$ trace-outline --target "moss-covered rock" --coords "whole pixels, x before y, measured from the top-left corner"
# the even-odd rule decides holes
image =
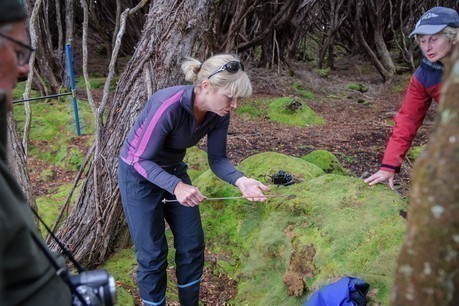
[[[270,198],[264,203],[253,203],[243,199],[227,201],[208,201],[201,204],[202,217],[209,249],[213,252],[226,254],[225,260],[220,260],[216,266],[231,277],[239,279],[238,294],[233,302],[237,304],[248,304],[297,305],[304,302],[313,291],[345,275],[357,276],[371,284],[372,302],[387,304],[398,252],[402,244],[406,225],[399,212],[406,209],[406,203],[394,192],[382,185],[370,187],[360,179],[341,175],[325,174],[319,167],[301,159],[270,152],[252,156],[241,163],[240,168],[247,176],[261,179],[269,173],[274,173],[281,169],[293,175],[297,182],[290,186],[272,187],[271,193],[284,196]],[[241,194],[236,188],[215,178],[210,171],[206,171],[194,182],[206,196],[236,196]]]
[[[212,267],[213,273],[222,273],[238,281],[238,293],[234,300],[227,302],[239,305],[299,305],[304,303],[312,292],[346,275],[359,277],[371,285],[370,302],[376,305],[387,305],[398,253],[403,241],[406,227],[405,221],[399,214],[401,210],[406,210],[406,203],[384,184],[371,187],[358,178],[326,173],[319,167],[303,159],[272,152],[268,152],[249,157],[238,166],[246,175],[269,183],[269,175],[282,170],[293,175],[296,184],[288,186],[272,186],[269,194],[282,196],[269,198],[266,202],[256,203],[241,199],[204,201],[200,206],[208,251],[216,255]],[[190,169],[203,173],[193,181],[205,196],[212,197],[241,196],[237,188],[218,179],[206,166],[205,152],[193,148],[186,154]],[[119,259],[126,262],[119,268],[108,262],[106,268],[122,281],[121,293],[134,287],[130,279],[123,279],[123,275],[131,275],[136,268],[132,249]],[[175,284],[169,279],[168,300],[177,300]],[[171,247],[168,259],[173,262],[174,251]],[[172,244],[171,235],[168,231],[168,242]],[[125,301],[131,303],[129,298],[124,296]]]
[[[301,101],[301,108],[299,108],[293,113],[287,106],[291,104],[293,98],[285,97],[283,98],[274,99],[269,105],[269,111],[268,116],[272,121],[288,125],[297,126],[303,126],[318,125],[322,124],[326,121],[316,114],[302,99],[298,99],[298,101]]]
[[[312,99],[313,96],[303,98],[305,95],[300,95],[303,97],[283,97],[267,100],[263,99],[253,100],[249,100],[237,109],[237,113],[243,116],[247,116],[251,118],[258,117],[268,118],[271,121],[292,126],[307,126],[324,124],[325,120],[312,110],[306,103],[306,99]]]
[[[342,175],[350,175],[349,171],[343,167],[337,158],[334,154],[328,151],[324,150],[316,150],[302,157],[302,159],[314,164],[320,168],[326,173],[330,173]]]
[[[296,182],[302,182],[324,174],[324,171],[317,166],[302,159],[285,155],[277,152],[265,152],[263,153],[257,154],[250,157],[241,162],[240,167],[241,171],[249,173],[251,177],[269,182],[269,176],[276,173],[280,170],[283,170],[290,174],[292,174]]]

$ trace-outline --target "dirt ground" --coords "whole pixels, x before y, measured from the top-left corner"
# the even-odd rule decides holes
[[[378,169],[386,144],[391,132],[393,118],[401,104],[409,76],[398,76],[391,83],[383,83],[376,71],[362,72],[361,63],[358,59],[348,59],[337,62],[337,68],[326,77],[320,77],[310,65],[297,63],[280,73],[276,71],[250,67],[246,65],[253,83],[255,97],[274,97],[295,95],[293,84],[298,83],[305,89],[314,93],[315,98],[308,101],[308,105],[327,121],[321,126],[301,127],[291,127],[271,122],[269,118],[249,119],[233,114],[228,140],[228,154],[231,160],[236,163],[256,153],[274,151],[293,156],[301,157],[314,150],[324,149],[334,153],[344,166],[358,177],[367,177]],[[236,295],[236,282],[221,275],[214,275],[210,268],[206,268],[201,289],[201,302],[207,305],[221,305]],[[30,158],[29,163],[32,182],[36,196],[44,195],[50,187],[49,183],[43,184],[38,177],[40,170],[50,166]],[[411,182],[410,179],[412,164],[407,160],[396,180],[397,190],[403,196],[407,196]],[[414,145],[425,144],[434,125],[436,107],[432,106],[425,121],[414,142]],[[55,180],[56,184],[69,183],[73,181],[75,173],[54,168],[56,175]],[[368,86],[369,90],[365,93],[350,90],[346,87],[350,83],[358,83]],[[207,262],[215,261],[214,254],[206,254]]]
[[[229,134],[228,151],[230,158],[237,163],[251,155],[267,151],[274,151],[293,156],[301,157],[314,150],[324,149],[334,153],[344,166],[358,177],[366,177],[378,170],[386,144],[392,130],[393,119],[402,102],[410,75],[398,76],[391,82],[383,83],[379,75],[374,71],[362,75],[353,63],[358,61],[349,60],[340,62],[336,70],[331,72],[327,78],[320,77],[306,65],[298,64],[292,66],[293,76],[257,69],[251,75],[255,90],[254,95],[264,97],[290,96],[295,94],[292,84],[300,83],[302,87],[313,92],[316,97],[306,103],[327,121],[325,125],[306,127],[290,127],[271,122],[266,118],[251,120],[233,115]],[[418,145],[426,143],[433,127],[437,109],[434,102],[413,144]],[[396,190],[405,196],[409,190],[412,165],[411,160],[406,160],[400,174],[396,176]],[[365,93],[347,89],[348,83],[357,83],[368,86],[369,90]],[[397,93],[393,88],[400,88]]]

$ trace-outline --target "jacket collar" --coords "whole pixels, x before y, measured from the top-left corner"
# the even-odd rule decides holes
[[[425,68],[434,71],[442,71],[444,70],[444,66],[440,61],[434,62],[433,63],[429,61],[424,57],[423,57],[421,61],[421,67],[422,65],[424,69]]]
[[[192,85],[187,85],[185,86],[184,87],[184,91],[181,97],[181,103],[184,108],[191,114],[193,114],[194,102],[195,95],[194,94],[194,86]]]

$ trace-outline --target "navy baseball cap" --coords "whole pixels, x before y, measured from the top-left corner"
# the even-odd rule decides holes
[[[16,21],[23,20],[27,18],[27,13],[24,7],[23,0],[0,0],[0,24],[2,24]]]
[[[445,27],[449,26],[455,28],[459,28],[459,15],[457,11],[453,9],[444,7],[433,7],[422,15],[422,16],[416,24],[415,29],[409,36],[410,37],[417,34],[432,35],[441,32]]]

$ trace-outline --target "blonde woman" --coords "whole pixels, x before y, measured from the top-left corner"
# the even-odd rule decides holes
[[[450,55],[457,40],[457,36],[459,25],[459,15],[454,9],[442,7],[434,7],[422,15],[410,37],[414,36],[420,47],[424,56],[419,66],[411,78],[402,106],[395,118],[395,127],[387,145],[380,169],[364,181],[372,185],[382,182],[388,181],[390,188],[394,189],[394,175],[400,171],[400,167],[406,154],[409,149],[414,138],[426,115],[432,101],[439,102],[441,82],[444,68],[444,62]]]
[[[200,139],[207,135],[209,165],[214,173],[223,180],[238,187],[243,195],[254,201],[265,201],[264,191],[269,191],[268,187],[256,180],[247,178],[230,163],[226,154],[227,135],[230,119],[230,112],[237,107],[239,98],[251,96],[252,90],[251,83],[239,58],[231,54],[214,55],[202,63],[190,57],[181,65],[186,79],[194,84],[163,89],[153,94],[132,128],[121,150],[119,162],[119,183],[124,211],[135,246],[138,265],[137,275],[140,294],[145,305],[165,305],[167,255],[168,249],[165,234],[165,219],[169,225],[174,236],[175,256],[179,296],[182,305],[198,305],[200,283],[204,261],[204,239],[199,210],[199,204],[206,199],[197,187],[192,186],[187,171],[187,166],[183,161],[187,149],[197,144]],[[162,199],[178,201],[163,203]]]

